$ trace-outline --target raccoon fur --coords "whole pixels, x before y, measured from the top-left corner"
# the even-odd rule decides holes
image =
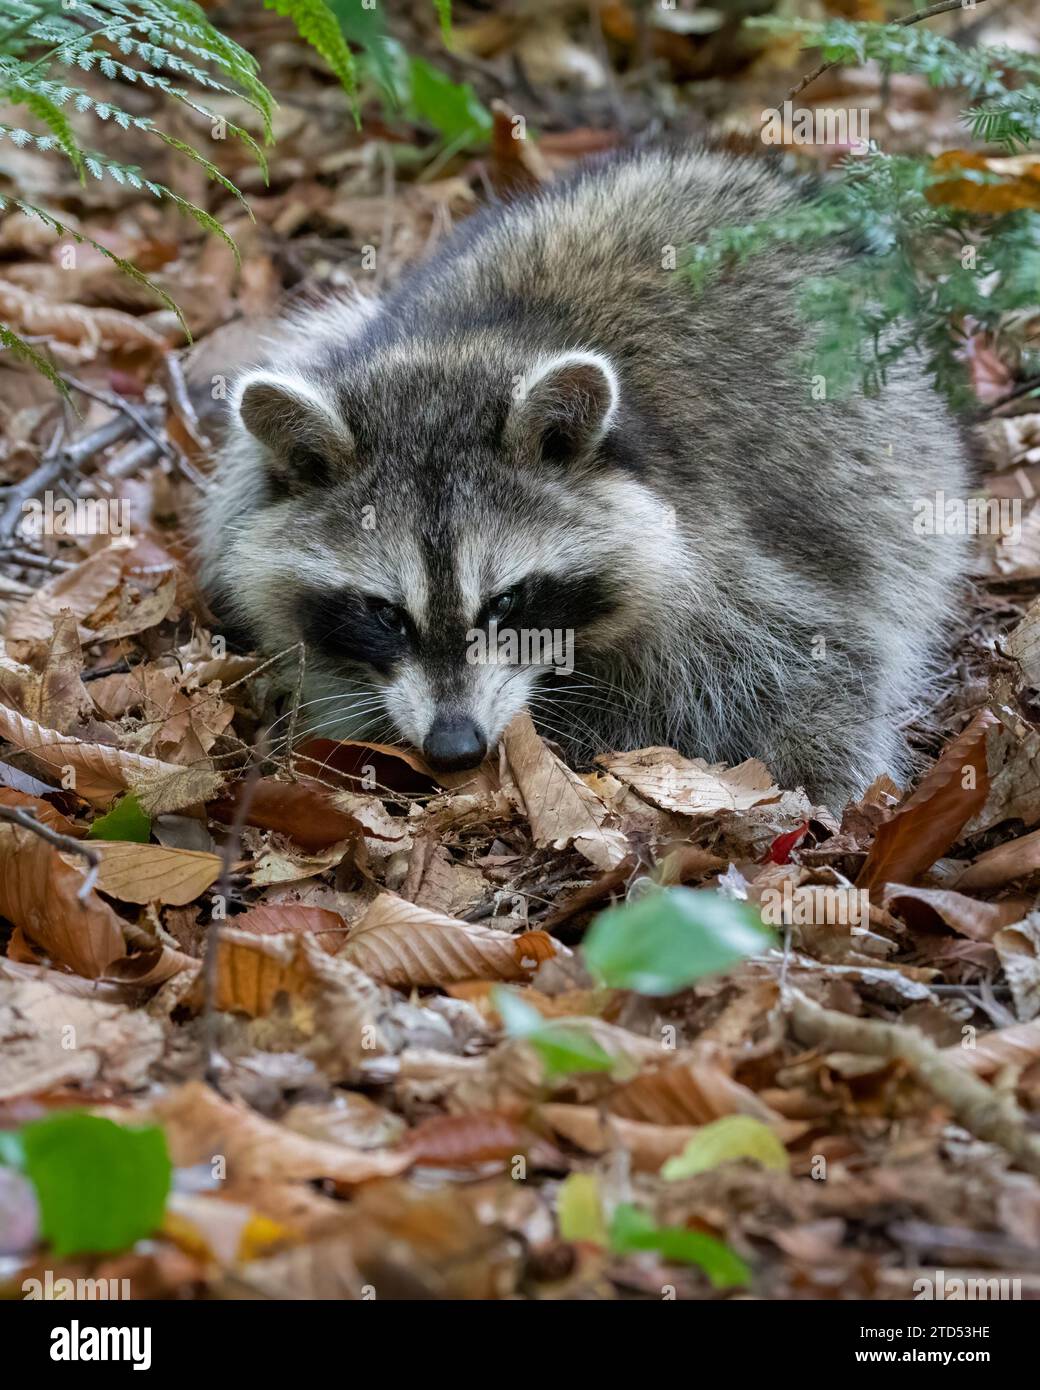
[[[318,306],[283,324],[233,390],[229,436],[199,522],[203,574],[217,610],[269,651],[306,643],[310,729],[334,736],[403,737],[440,769],[476,766],[521,708],[579,764],[604,751],[663,744],[716,763],[760,757],[778,779],[836,808],[883,771],[898,779],[908,772],[900,721],[921,693],[966,568],[962,539],[914,532],[915,499],[965,495],[967,466],[960,432],[915,361],[903,359],[879,398],[814,399],[800,356],[812,330],[796,307],[800,284],[827,264],[794,246],[749,259],[695,294],[669,256],[721,225],[747,222],[804,196],[801,187],[768,164],[700,151],[649,150],[591,165],[532,196],[479,213],[383,299]],[[502,631],[572,633],[573,661],[497,659]],[[474,660],[473,638],[487,632],[496,651]]]

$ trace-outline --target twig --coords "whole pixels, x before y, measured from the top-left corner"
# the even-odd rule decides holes
[[[219,1091],[217,993],[221,917],[211,916],[206,933],[203,966],[204,999],[202,1025],[205,1066],[205,1080]],[[254,759],[235,806],[234,816],[222,850],[222,866],[217,892],[226,904],[230,896],[234,862],[237,857],[249,808],[260,774],[263,750],[254,748]]]
[[[164,362],[168,393],[175,413],[194,442],[203,452],[210,453],[213,448],[212,442],[202,426],[191,398],[179,356],[173,352],[167,352],[164,357]]]
[[[71,376],[63,375],[63,379],[69,387],[97,402],[128,416],[138,430],[142,433],[172,462],[176,462],[176,454],[173,447],[154,427],[145,410],[141,410],[132,404],[124,396],[102,389],[93,387]]]
[[[77,899],[84,901],[95,887],[101,862],[98,852],[75,839],[57,832],[36,819],[28,809],[20,807],[0,806],[0,820],[15,824],[37,835],[58,849],[81,856],[90,866],[84,882],[77,892]]]
[[[906,27],[943,13],[966,8],[962,0],[940,0],[940,2],[922,10],[901,17],[888,22],[897,26]],[[822,64],[800,80],[787,94],[787,99],[792,100],[824,73],[834,67],[839,66],[842,60],[832,60]],[[984,3],[986,0],[976,0],[976,3]]]
[[[46,489],[60,477],[66,466],[66,458],[60,454],[56,457],[45,457],[35,470],[20,482],[11,485],[5,495],[5,505],[0,520],[0,537],[8,537],[15,533],[24,514],[23,503],[42,489]]]
[[[72,562],[56,557],[40,555],[6,544],[0,544],[0,566],[12,566],[56,572],[66,572],[74,567]]]
[[[785,1010],[789,1013],[795,1034],[803,1043],[829,1050],[902,1060],[922,1085],[944,1102],[967,1130],[980,1139],[1000,1145],[1020,1167],[1036,1176],[1040,1176],[1040,1135],[1029,1132],[1027,1117],[1011,1096],[998,1092],[966,1069],[948,1061],[936,1047],[915,1028],[862,1019],[823,1008],[795,989],[790,989],[784,999]]]

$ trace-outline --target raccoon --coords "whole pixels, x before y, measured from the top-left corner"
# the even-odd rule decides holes
[[[416,746],[436,770],[477,766],[522,708],[577,766],[603,752],[662,744],[716,763],[762,758],[777,779],[837,809],[879,774],[907,775],[907,749],[898,729],[942,643],[967,560],[959,537],[916,534],[919,499],[965,494],[966,458],[961,432],[913,359],[895,367],[881,396],[815,400],[802,358],[813,331],[796,304],[801,283],[828,263],[794,246],[752,258],[695,294],[674,256],[722,224],[745,223],[805,196],[801,185],[767,163],[704,151],[661,149],[616,156],[472,218],[379,302],[361,299],[315,307],[278,327],[260,361],[235,382],[228,438],[199,522],[203,574],[217,608],[269,651],[306,643],[310,729],[338,737],[397,737]],[[503,634],[563,634],[572,645],[569,661],[554,647],[503,644]]]

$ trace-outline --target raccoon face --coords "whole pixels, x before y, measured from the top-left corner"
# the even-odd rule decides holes
[[[268,502],[250,536],[237,542],[250,553],[247,584],[265,646],[285,647],[295,633],[307,645],[312,731],[335,737],[399,735],[417,747],[436,770],[458,770],[478,766],[514,715],[540,695],[546,731],[566,743],[586,701],[566,689],[581,684],[580,665],[627,635],[640,620],[639,584],[630,577],[647,551],[661,552],[661,508],[638,482],[610,460],[608,443],[619,409],[618,381],[610,362],[595,353],[570,352],[539,361],[524,374],[443,352],[398,363],[395,371],[341,376],[334,385],[316,386],[313,377],[257,372],[242,381],[236,399],[241,422],[264,447]]]

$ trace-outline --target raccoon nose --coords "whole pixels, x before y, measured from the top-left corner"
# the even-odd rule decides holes
[[[446,771],[464,770],[478,766],[483,760],[487,751],[487,742],[480,728],[470,719],[463,717],[451,717],[439,716],[434,721],[423,743],[423,753],[426,759],[435,770]]]

